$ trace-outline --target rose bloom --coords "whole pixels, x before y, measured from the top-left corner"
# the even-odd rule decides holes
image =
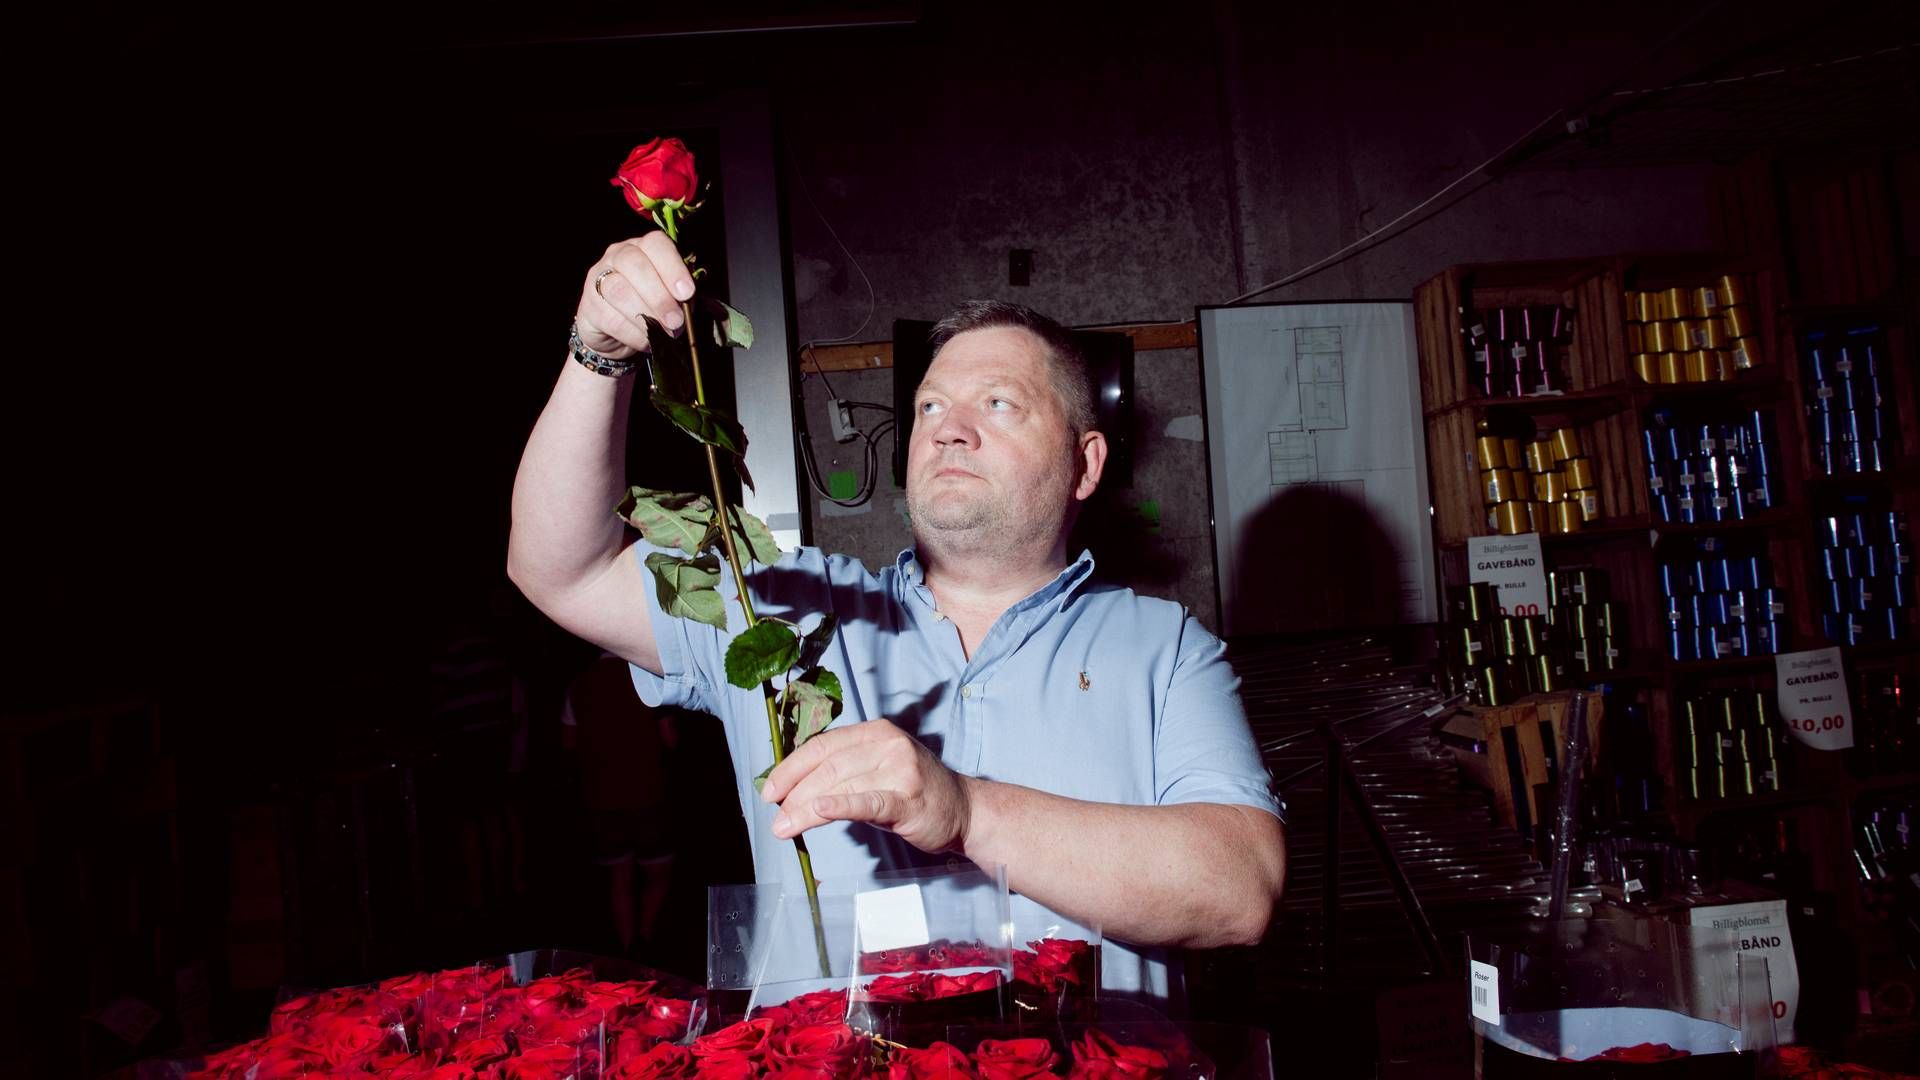
[[[825,1069],[797,1066],[786,1066],[773,1069],[764,1074],[764,1080],[843,1080],[843,1078],[864,1075],[859,1072],[836,1073]]]
[[[844,1019],[847,1011],[847,991],[838,989],[825,989],[793,997],[782,1006],[774,1006],[787,1010],[794,1025],[808,1025],[835,1022]]]
[[[610,183],[621,189],[628,203],[636,212],[648,213],[652,204],[662,201],[678,204],[690,202],[698,192],[698,182],[693,155],[679,138],[658,138],[634,147]]]
[[[592,1075],[598,1071],[594,1053],[571,1045],[551,1045],[529,1049],[501,1064],[502,1080],[566,1080],[577,1075]]]
[[[759,1065],[752,1058],[736,1054],[725,1054],[696,1059],[696,1068],[694,1076],[697,1080],[755,1080],[760,1074]]]
[[[350,1013],[336,1013],[315,1018],[308,1030],[308,1040],[329,1065],[339,1070],[372,1057],[388,1039],[389,1031],[372,1018]]]
[[[741,1056],[757,1059],[764,1055],[774,1026],[771,1020],[755,1019],[741,1021],[719,1031],[697,1038],[691,1047],[697,1057]]]
[[[494,1063],[510,1056],[510,1048],[502,1038],[490,1036],[482,1036],[461,1040],[452,1047],[451,1062],[477,1067]]]
[[[690,1080],[695,1074],[698,1061],[687,1048],[661,1042],[645,1052],[628,1058],[602,1074],[602,1080]]]
[[[802,1067],[823,1069],[833,1073],[845,1075],[857,1071],[872,1044],[843,1023],[833,1022],[775,1032],[769,1041],[767,1062],[770,1068]]]
[[[927,983],[927,997],[931,999],[949,997],[996,989],[1000,983],[999,972],[985,971],[958,975],[932,974]]]
[[[1077,1041],[1072,1048],[1075,1063],[1070,1076],[1092,1080],[1160,1080],[1168,1070],[1168,1059],[1160,1051],[1146,1047],[1123,1045],[1097,1029],[1089,1029],[1081,1040]]]
[[[1022,1038],[1007,1040],[983,1040],[972,1055],[981,1080],[1027,1080],[1051,1076],[1060,1059],[1048,1040],[1041,1038]]]
[[[866,1001],[895,1003],[926,1000],[929,976],[919,973],[910,975],[888,975],[878,977],[860,991]]]
[[[888,1069],[888,1080],[972,1080],[976,1076],[971,1058],[951,1043],[936,1042],[924,1049],[905,1047],[896,1050]]]

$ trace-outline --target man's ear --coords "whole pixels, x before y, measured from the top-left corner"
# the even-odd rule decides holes
[[[1075,499],[1083,501],[1091,497],[1097,488],[1103,472],[1108,450],[1108,444],[1103,434],[1097,431],[1090,431],[1081,436],[1078,449],[1080,467],[1080,476],[1075,493]]]

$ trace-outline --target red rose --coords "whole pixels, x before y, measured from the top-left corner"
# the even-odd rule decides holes
[[[335,1013],[314,1018],[307,1034],[317,1052],[333,1067],[340,1069],[370,1057],[378,1051],[389,1035],[389,1031],[374,1019],[352,1013]]]
[[[719,1031],[697,1038],[692,1045],[693,1054],[702,1058],[726,1056],[738,1056],[757,1059],[764,1055],[774,1026],[771,1020],[756,1019],[741,1021]]]
[[[662,1037],[669,1038],[677,1038],[686,1031],[690,1021],[693,1002],[689,1000],[661,997],[656,997],[646,1004],[647,1015],[674,1028],[673,1033]]]
[[[888,1080],[972,1080],[975,1076],[972,1059],[957,1047],[945,1042],[936,1042],[924,1049],[905,1047],[897,1049],[889,1066]]]
[[[695,1059],[696,1065],[694,1076],[697,1080],[756,1080],[760,1072],[758,1064],[752,1059],[742,1055],[728,1054]]]
[[[449,1063],[437,1067],[426,1073],[420,1074],[419,1080],[479,1080],[479,1075],[470,1067],[456,1063]]]
[[[1637,1063],[1648,1063],[1668,1060],[1691,1055],[1689,1051],[1677,1049],[1665,1043],[1643,1043],[1627,1047],[1613,1047],[1586,1060],[1595,1061],[1613,1061]]]
[[[847,992],[843,989],[825,989],[797,996],[774,1008],[784,1008],[790,1015],[791,1023],[803,1026],[836,1022],[844,1019],[847,1012]]]
[[[539,1045],[559,1043],[578,1043],[596,1035],[600,1027],[600,1018],[596,1015],[584,1012],[555,1013],[544,1017],[530,1017],[516,1026],[522,1045]]]
[[[654,982],[593,982],[585,987],[581,996],[588,1007],[611,1013],[617,1010],[638,1010],[646,1005]]]
[[[803,1067],[824,1069],[831,1073],[846,1075],[857,1071],[871,1044],[844,1023],[834,1022],[775,1032],[768,1044],[768,1063],[771,1068]]]
[[[763,1074],[764,1080],[843,1080],[847,1077],[864,1075],[858,1072],[836,1073],[830,1070],[799,1066],[783,1066]]]
[[[1061,1060],[1049,1041],[1042,1038],[1023,1038],[1007,1040],[983,1040],[975,1050],[973,1057],[981,1080],[1030,1080],[1051,1075]]]
[[[1049,980],[1041,984],[1050,989],[1058,990],[1064,985],[1080,986],[1084,967],[1090,959],[1090,944],[1076,939],[1042,939],[1028,943],[1035,953],[1035,964],[1044,979]]]
[[[649,214],[657,203],[666,202],[677,208],[693,200],[698,190],[698,182],[693,155],[678,137],[653,140],[635,147],[609,183],[621,189],[629,205],[638,213]]]
[[[999,973],[994,970],[957,975],[933,974],[929,977],[926,995],[930,998],[942,998],[996,989],[1000,982]]]
[[[873,1002],[905,1002],[926,1000],[929,978],[924,972],[909,975],[891,976],[880,976],[863,988],[862,993],[865,1000]]]
[[[527,1050],[517,1057],[509,1059],[502,1066],[502,1080],[563,1080],[584,1073],[590,1075],[598,1071],[594,1053],[572,1045],[548,1045]]]
[[[660,1043],[643,1053],[629,1058],[602,1074],[602,1080],[688,1080],[695,1075],[697,1060],[688,1049],[668,1043]]]
[[[511,1050],[503,1039],[491,1036],[483,1036],[460,1040],[452,1047],[451,1062],[476,1067],[491,1064],[510,1056]]]
[[[1146,1047],[1123,1045],[1097,1029],[1089,1029],[1081,1040],[1075,1043],[1072,1048],[1075,1063],[1070,1076],[1099,1080],[1159,1080],[1168,1070],[1168,1059],[1162,1052]]]

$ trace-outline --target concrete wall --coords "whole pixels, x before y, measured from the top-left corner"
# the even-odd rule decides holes
[[[1222,4],[1178,18],[1085,20],[1051,11],[1023,16],[1017,36],[988,14],[922,27],[853,63],[825,66],[781,93],[783,143],[794,181],[789,206],[799,331],[804,339],[884,340],[895,317],[932,318],[961,298],[996,297],[1024,302],[1072,324],[1179,319],[1314,261],[1386,222],[1492,155],[1552,112],[1629,68],[1644,44],[1626,32],[1566,34],[1543,9],[1475,10],[1473,21],[1424,7],[1403,12],[1303,13],[1297,6]],[[1705,171],[1702,167],[1520,173],[1481,190],[1405,235],[1264,300],[1407,297],[1417,282],[1452,263],[1705,247]],[[1157,526],[1141,523],[1103,564],[1143,590],[1178,598],[1211,623],[1214,605],[1203,444],[1165,435],[1169,420],[1199,412],[1199,371],[1191,350],[1139,355],[1138,472],[1130,489],[1110,493],[1120,521],[1142,503],[1158,504]],[[813,542],[875,562],[890,560],[910,539],[889,474],[863,513],[813,507]],[[891,402],[891,371],[831,376],[841,398]],[[856,443],[840,445],[816,436],[821,471],[864,468]],[[1031,286],[1007,285],[1007,250],[1037,250]],[[822,380],[810,373],[804,384],[811,430],[828,432]]]

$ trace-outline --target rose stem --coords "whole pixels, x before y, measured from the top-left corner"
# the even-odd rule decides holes
[[[757,624],[734,536],[734,518],[722,485],[715,447],[703,441],[714,501],[721,515],[723,548],[737,586],[737,591],[748,630]],[[810,856],[803,837],[797,834],[792,840],[801,866],[813,924],[817,956],[822,978],[831,978],[831,965],[818,895],[818,884],[812,875]],[[695,389],[696,404],[705,407],[706,401],[690,304],[683,301],[681,305]],[[767,712],[775,766],[784,760],[785,750],[772,683],[762,682],[763,698]]]

